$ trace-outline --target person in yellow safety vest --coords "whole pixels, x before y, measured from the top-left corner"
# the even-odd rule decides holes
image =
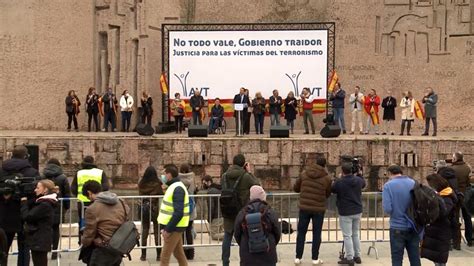
[[[85,227],[83,215],[83,210],[92,203],[90,200],[82,194],[82,187],[87,181],[92,180],[100,183],[102,187],[102,191],[109,191],[109,186],[108,179],[103,170],[97,168],[97,167],[94,163],[94,158],[91,156],[85,156],[82,163],[82,169],[77,172],[72,182],[71,186],[71,190],[72,194],[78,198],[77,205],[79,221],[79,232],[81,232],[81,229]]]
[[[167,186],[166,191],[161,204],[158,218],[158,222],[163,229],[161,231],[163,238],[163,247],[161,251],[161,257],[160,266],[168,266],[170,261],[171,254],[174,254],[180,266],[186,266],[188,265],[183,246],[183,233],[189,225],[190,217],[189,195],[185,186],[178,178],[178,168],[174,165],[166,165],[164,171],[165,175],[161,177],[164,184]]]

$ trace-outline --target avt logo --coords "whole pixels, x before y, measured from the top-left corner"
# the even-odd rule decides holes
[[[181,85],[182,89],[182,96],[185,97],[191,97],[196,94],[194,93],[198,90],[201,94],[201,96],[206,97],[208,96],[208,92],[210,88],[206,86],[201,86],[191,87],[188,89],[187,79],[190,73],[189,70],[187,73],[179,74],[174,73],[174,76],[177,78]]]
[[[299,71],[296,75],[296,73],[292,74],[285,73],[285,74],[290,80],[293,86],[295,96],[299,96],[300,94],[299,83],[299,79],[302,72],[303,71]],[[314,87],[314,86],[309,88],[313,96],[314,95],[316,97],[320,97],[322,88],[320,87]]]

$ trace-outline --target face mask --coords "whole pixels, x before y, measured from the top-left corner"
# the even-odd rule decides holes
[[[160,178],[163,184],[166,184],[167,183],[167,179],[165,175],[161,175]]]

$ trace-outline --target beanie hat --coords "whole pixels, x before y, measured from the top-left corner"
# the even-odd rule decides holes
[[[255,185],[253,185],[250,189],[250,200],[261,199],[259,200],[265,201],[266,199],[266,194],[264,190],[261,186]]]

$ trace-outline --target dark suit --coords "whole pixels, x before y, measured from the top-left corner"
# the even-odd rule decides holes
[[[245,95],[236,94],[233,100],[234,105],[235,103],[240,104],[238,103],[247,104],[247,107],[244,108],[240,115],[240,123],[242,129],[245,124],[247,119],[248,110],[248,106],[250,105],[249,97],[248,96],[244,94]],[[236,130],[238,130],[238,128],[237,128],[239,124],[238,120],[239,116],[237,111],[234,111],[234,115],[236,123]]]

